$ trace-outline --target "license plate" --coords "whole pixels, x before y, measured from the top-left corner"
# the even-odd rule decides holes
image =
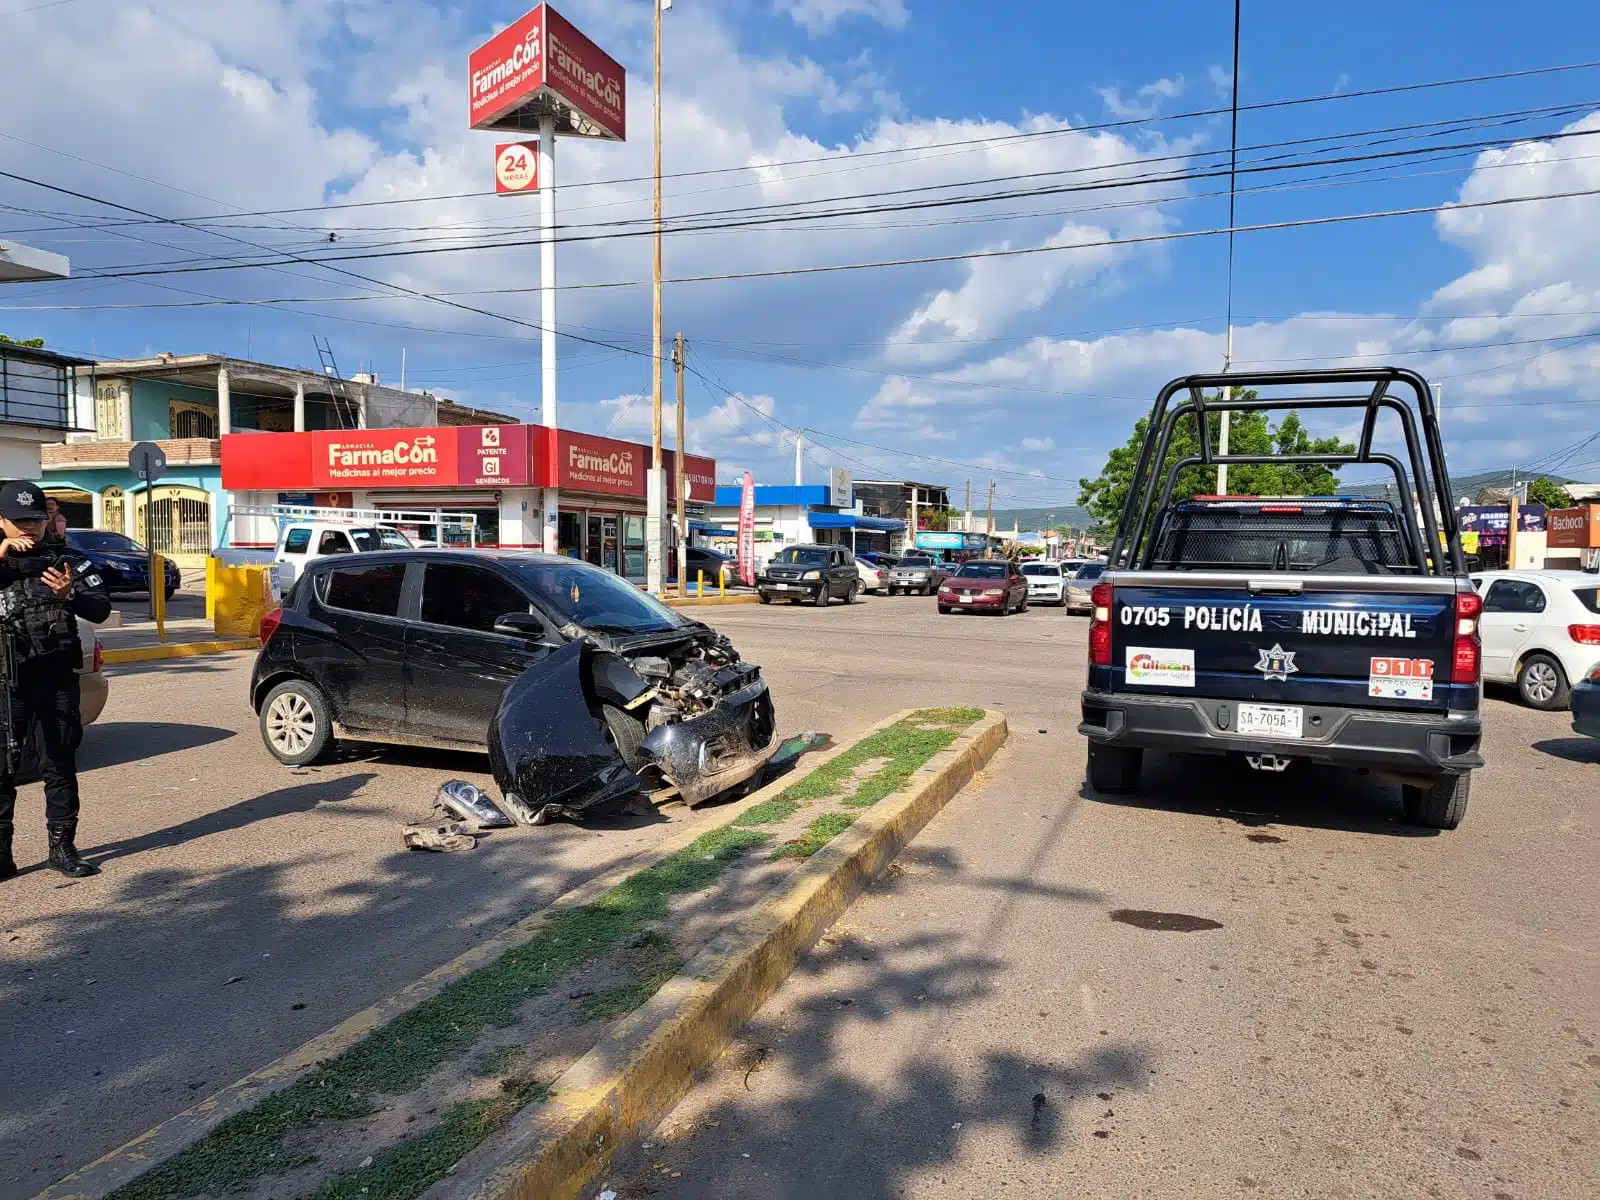
[[[783,583],[776,583],[772,585],[774,590],[785,591],[789,589],[790,585]]]
[[[970,593],[961,593],[959,598],[963,603],[972,601],[974,598],[974,594]]]
[[[1303,709],[1293,706],[1269,705],[1241,703],[1237,708],[1236,732],[1242,735],[1261,734],[1283,738],[1300,739],[1303,735]]]

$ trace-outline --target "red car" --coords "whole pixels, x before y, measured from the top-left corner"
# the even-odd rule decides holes
[[[1013,611],[1025,611],[1028,606],[1028,587],[1026,578],[1005,560],[973,560],[963,564],[956,573],[943,581],[938,592],[938,610],[942,614],[963,610],[990,611],[1005,615]]]

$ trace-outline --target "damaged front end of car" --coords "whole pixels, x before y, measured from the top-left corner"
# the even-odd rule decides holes
[[[493,775],[513,808],[525,807],[540,821],[556,816],[580,819],[618,811],[635,795],[652,792],[659,800],[675,795],[692,807],[745,782],[760,772],[776,747],[776,719],[770,694],[757,666],[743,662],[725,637],[703,626],[677,637],[605,648],[586,638],[571,642],[528,668],[506,691],[490,730],[489,747]]]

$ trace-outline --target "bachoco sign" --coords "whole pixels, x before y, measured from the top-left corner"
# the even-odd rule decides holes
[[[536,129],[533,112],[519,112],[543,100],[553,101],[562,114],[557,132],[617,140],[625,140],[625,69],[547,4],[540,5],[516,20],[469,55],[469,126],[474,129]]]

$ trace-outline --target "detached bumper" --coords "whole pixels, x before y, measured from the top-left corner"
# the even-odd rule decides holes
[[[667,783],[677,788],[685,803],[692,807],[754,776],[777,748],[775,713],[766,681],[760,679],[724,699],[714,710],[690,720],[659,726],[646,735],[640,749]]]
[[[1137,696],[1088,690],[1082,693],[1082,720],[1078,731],[1095,744],[1201,754],[1265,753],[1343,767],[1362,768],[1402,775],[1458,774],[1484,765],[1479,751],[1483,727],[1477,714],[1452,718],[1433,713],[1411,713],[1303,705],[1305,737],[1296,740],[1234,735],[1236,701],[1165,696]]]

